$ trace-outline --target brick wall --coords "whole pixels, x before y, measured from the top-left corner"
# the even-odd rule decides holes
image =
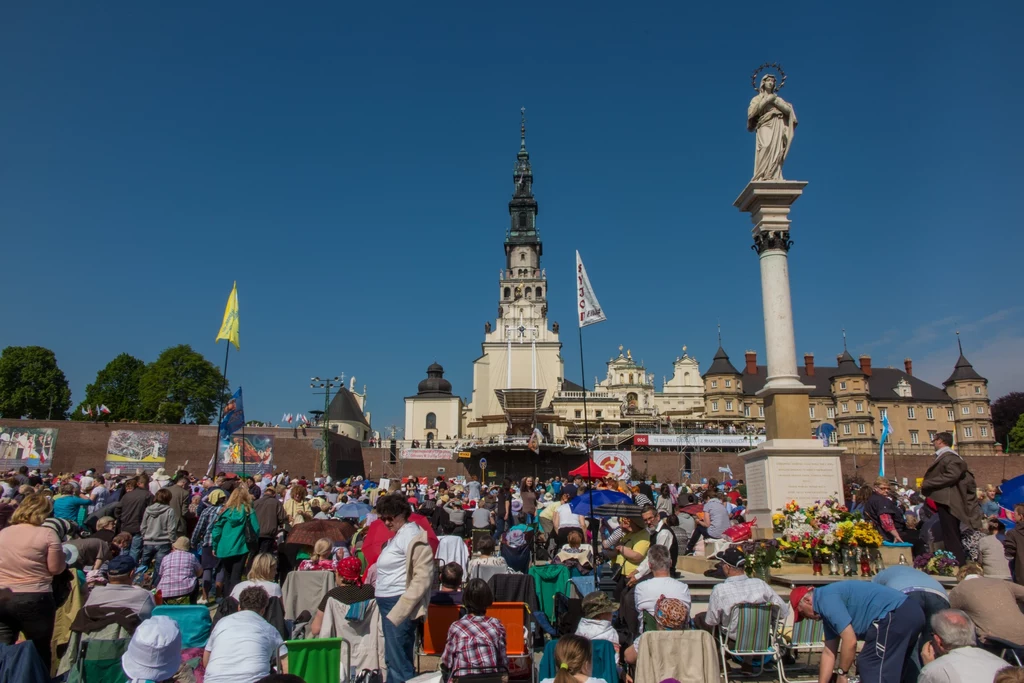
[[[47,466],[55,472],[80,471],[91,468],[101,471],[105,469],[107,446],[110,432],[118,429],[170,432],[165,466],[169,473],[188,462],[187,469],[193,472],[205,472],[213,453],[217,430],[215,426],[144,424],[62,421],[12,420],[0,420],[0,427],[23,428],[58,428],[58,432],[52,462]],[[293,475],[313,476],[317,466],[319,452],[312,443],[323,435],[320,429],[303,429],[297,428],[247,428],[246,433],[274,435],[274,466],[279,469],[286,469]],[[363,475],[362,458],[357,441],[331,433],[329,454],[335,476]],[[0,461],[0,469],[6,469],[19,461]]]

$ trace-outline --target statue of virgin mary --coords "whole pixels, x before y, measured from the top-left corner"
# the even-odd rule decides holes
[[[776,77],[772,74],[767,74],[761,78],[758,94],[751,100],[748,109],[747,123],[748,131],[756,131],[755,167],[752,181],[762,181],[783,180],[782,167],[791,146],[797,123],[795,112],[792,106],[776,94]]]

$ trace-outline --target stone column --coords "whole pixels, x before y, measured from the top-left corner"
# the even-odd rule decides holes
[[[808,397],[813,387],[802,384],[798,373],[788,267],[788,254],[791,247],[789,214],[791,207],[803,192],[807,181],[751,181],[733,204],[739,209],[751,215],[753,248],[759,256],[767,359],[767,382],[758,394],[764,401],[767,440],[755,449],[744,453],[749,515],[758,517],[758,527],[771,527],[771,514],[791,499],[805,506],[834,494],[842,495],[843,487],[839,455],[844,449],[825,446],[811,435]]]

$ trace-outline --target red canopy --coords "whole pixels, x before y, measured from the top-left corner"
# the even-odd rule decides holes
[[[569,472],[569,477],[580,477],[588,479],[602,479],[612,475],[608,472],[598,465],[592,460],[588,460],[585,464]]]

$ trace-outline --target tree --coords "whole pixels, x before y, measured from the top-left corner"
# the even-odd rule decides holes
[[[82,406],[90,406],[95,409],[102,405],[107,406],[111,411],[110,415],[100,415],[94,412],[94,419],[136,420],[143,419],[140,392],[141,381],[146,365],[144,361],[122,352],[98,372],[94,383],[86,385],[85,398],[70,416],[74,420],[84,420],[93,419],[82,413]]]
[[[1005,445],[1007,436],[1017,423],[1019,418],[1024,412],[1024,392],[1012,392],[997,399],[991,403],[991,413],[996,441]]]
[[[1015,426],[1009,432],[1009,451],[1017,453],[1024,452],[1024,413],[1018,419]]]
[[[165,349],[155,361],[146,366],[140,381],[141,415],[148,420],[163,423],[179,423],[186,419],[201,424],[210,424],[218,409],[219,404],[226,399],[225,380],[219,369],[188,345],[181,345]]]
[[[0,415],[7,418],[53,419],[64,420],[71,405],[71,394],[66,377],[58,366],[53,351],[39,346],[13,347],[5,347],[0,357]]]

